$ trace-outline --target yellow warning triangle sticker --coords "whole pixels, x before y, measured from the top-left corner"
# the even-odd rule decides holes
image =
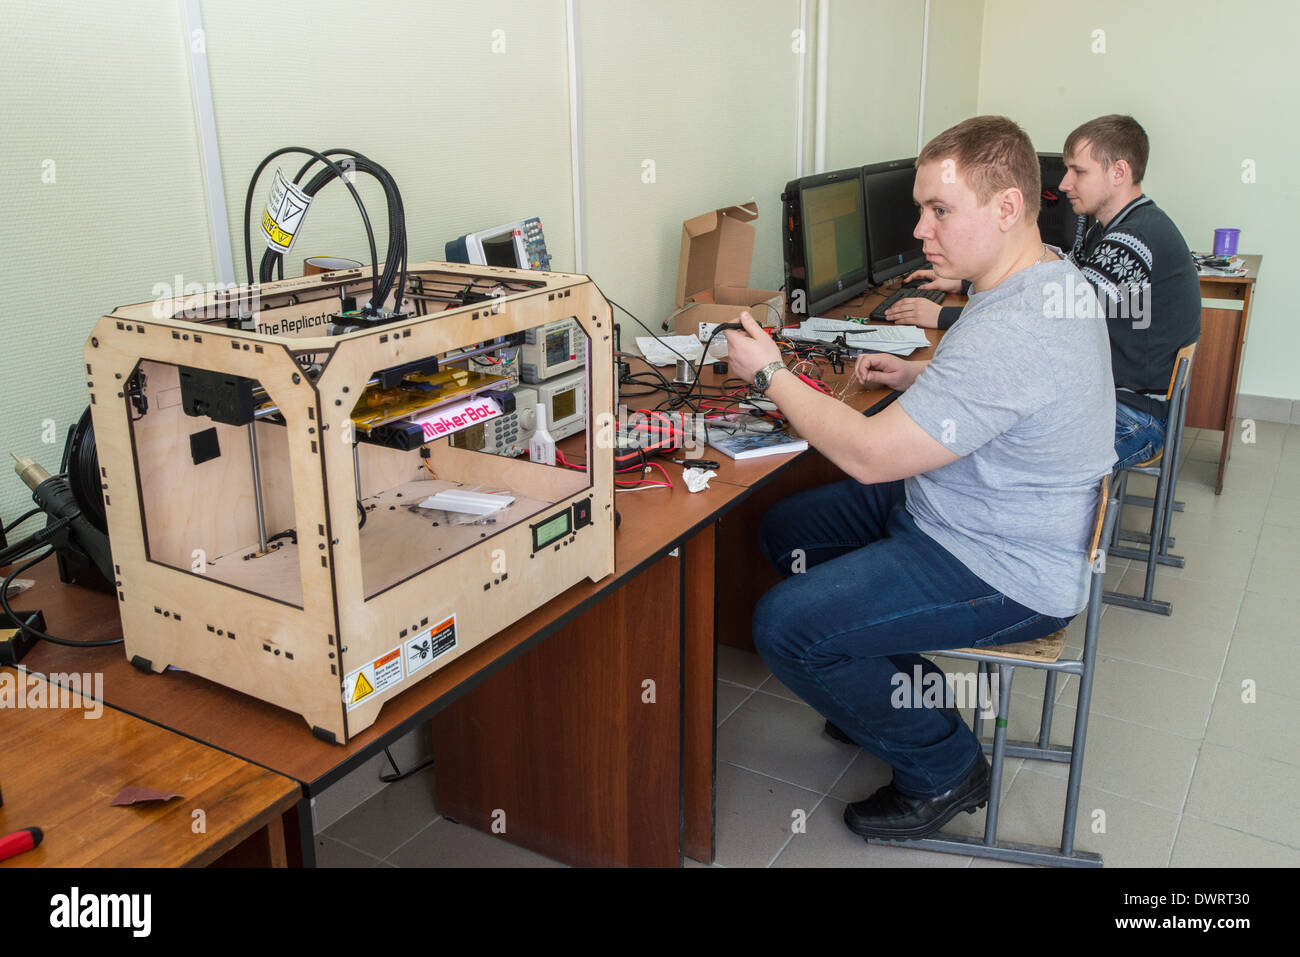
[[[350,703],[355,704],[371,694],[374,688],[363,673],[358,674],[352,698]]]

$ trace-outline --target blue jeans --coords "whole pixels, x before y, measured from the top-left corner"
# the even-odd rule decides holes
[[[753,631],[756,648],[775,676],[860,745],[894,767],[894,787],[912,797],[931,797],[951,789],[973,769],[980,753],[979,741],[957,714],[941,707],[917,707],[911,688],[915,667],[924,675],[943,673],[919,652],[1031,640],[1062,629],[1069,619],[1050,617],[1014,602],[980,579],[918,527],[906,509],[903,481],[867,486],[850,479],[810,490],[781,501],[764,516],[758,535],[766,558],[787,578],[766,593],[755,609]]]
[[[1156,417],[1121,403],[1116,403],[1115,447],[1118,461],[1113,468],[1117,469],[1147,461],[1163,447],[1165,436],[1165,419]]]

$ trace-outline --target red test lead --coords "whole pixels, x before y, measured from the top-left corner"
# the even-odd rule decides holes
[[[0,838],[0,861],[31,850],[40,844],[43,838],[43,831],[37,827],[29,827],[18,830]]]

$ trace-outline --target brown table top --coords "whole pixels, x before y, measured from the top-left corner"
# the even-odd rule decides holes
[[[105,701],[115,707],[305,783],[313,794],[342,776],[387,743],[427,719],[432,705],[445,705],[524,650],[567,623],[646,564],[662,556],[747,493],[742,486],[716,482],[710,489],[691,495],[680,481],[680,468],[668,464],[677,487],[615,494],[622,521],[616,537],[616,571],[601,582],[581,582],[385,704],[374,724],[341,747],[314,739],[301,716],[194,675],[176,671],[150,675],[131,667],[120,645],[96,648],[70,648],[39,641],[22,662],[28,670],[46,674],[57,672],[103,672]],[[55,562],[51,558],[23,574],[38,583],[10,603],[19,609],[42,609],[50,634],[77,640],[107,639],[122,635],[116,600],[112,595],[58,582]]]
[[[736,461],[713,448],[707,446],[690,454],[718,462],[717,477],[711,482],[741,486],[748,489],[764,482],[809,452],[765,456]],[[849,363],[843,374],[837,375],[825,367],[823,373],[827,383],[837,390],[844,386],[844,401],[852,408],[864,411],[889,394],[890,390],[881,388],[865,390],[853,380],[853,365]],[[826,313],[829,318],[840,318],[846,315],[864,315],[888,294],[898,287],[896,282],[885,286],[885,293],[871,292],[850,301]],[[630,412],[640,409],[651,409],[668,397],[668,393],[662,392],[623,400]],[[920,360],[932,358],[935,346],[944,333],[928,328],[925,332],[930,343],[928,348],[919,349],[906,358]],[[721,385],[728,376],[719,375],[707,368],[701,372],[700,383],[706,386]],[[949,295],[944,302],[944,306],[961,305],[966,297]],[[630,359],[634,374],[648,366],[642,359]],[[664,462],[666,468],[673,472],[675,482],[681,468]],[[669,366],[658,370],[668,376],[673,375]],[[791,316],[787,321],[796,322],[798,317]],[[871,323],[868,325],[890,325],[886,323]]]
[[[299,783],[109,707],[96,706],[77,692],[58,691],[40,676],[7,667],[0,669],[0,682],[8,683],[11,694],[21,693],[25,702],[57,700],[62,707],[7,707],[0,728],[0,782],[4,803],[0,808],[0,835],[29,826],[41,827],[45,839],[36,849],[1,862],[0,867],[170,867],[208,864],[268,823],[279,818],[302,797]],[[120,806],[109,804],[123,788],[131,784],[183,795],[167,802]],[[195,811],[202,811],[203,833],[195,833]]]

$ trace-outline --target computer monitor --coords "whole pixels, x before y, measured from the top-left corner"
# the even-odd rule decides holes
[[[1077,215],[1059,186],[1068,169],[1061,153],[1038,153],[1042,186],[1042,193],[1038,224],[1042,240],[1046,243],[1057,246],[1066,252],[1070,251],[1077,240],[1081,239],[1094,221],[1093,217]]]
[[[919,219],[919,213],[913,197],[916,172],[913,159],[902,159],[868,165],[862,168],[862,180],[865,199],[870,266],[873,284],[877,285],[924,266],[926,262],[922,249],[922,241],[913,235]]]
[[[793,311],[815,315],[858,295],[870,286],[870,273],[866,257],[866,227],[859,169],[854,168],[809,176],[789,182],[781,196],[783,203],[783,247],[787,290]]]

